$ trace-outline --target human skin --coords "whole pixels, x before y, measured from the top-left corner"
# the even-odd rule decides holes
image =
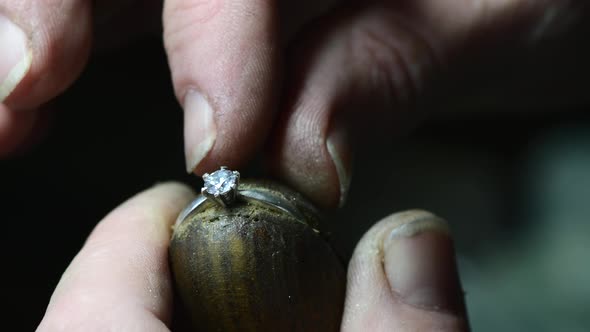
[[[199,175],[224,165],[237,169],[264,146],[270,171],[323,207],[343,205],[351,178],[355,137],[367,127],[377,134],[371,140],[391,134],[392,128],[407,128],[415,116],[407,106],[421,97],[433,80],[468,49],[484,50],[505,34],[525,43],[566,30],[582,13],[583,0],[421,0],[342,2],[337,1],[167,0],[160,9],[159,2],[67,0],[0,0],[0,154],[7,156],[31,135],[41,106],[68,88],[82,71],[93,47],[94,23],[112,19],[120,24],[120,31],[105,38],[114,40],[143,30],[132,24],[138,13],[163,17],[163,36],[176,96],[184,111],[186,169]],[[165,330],[171,314],[169,276],[164,252],[169,238],[169,224],[192,194],[180,185],[166,185],[143,193],[120,207],[102,221],[67,270],[53,296],[39,331],[100,330],[119,326],[125,330]],[[375,330],[467,330],[450,239],[446,230],[436,218],[417,211],[392,216],[380,222],[363,237],[351,261],[343,331],[360,331],[370,325]],[[144,292],[156,286],[159,296],[153,298]],[[116,297],[121,310],[115,311],[111,305]],[[142,10],[148,3],[156,9]],[[399,231],[397,225],[411,225]],[[145,275],[153,277],[147,285]],[[416,286],[407,280],[421,281]],[[87,317],[105,317],[98,321]]]
[[[224,165],[238,170],[258,151],[264,149],[271,172],[325,208],[344,204],[351,180],[354,146],[381,140],[410,125],[417,116],[408,105],[421,98],[431,83],[452,77],[456,62],[469,50],[484,51],[506,38],[526,44],[543,41],[545,37],[566,31],[585,13],[585,2],[572,0],[405,0],[341,1],[170,0],[162,1],[16,0],[0,0],[0,120],[0,154],[7,154],[28,137],[37,118],[35,110],[71,85],[84,67],[93,45],[91,36],[98,36],[97,44],[117,47],[117,39],[144,31],[139,23],[159,21],[137,17],[163,18],[163,40],[167,52],[175,93],[184,110],[186,170],[200,175]],[[360,136],[367,136],[366,140],[358,142]]]
[[[171,227],[180,211],[194,196],[190,189],[180,184],[168,183],[146,190],[118,207],[98,224],[63,275],[51,298],[45,315],[37,330],[41,332],[66,331],[169,331],[172,317],[172,282],[169,269],[168,255]],[[341,331],[467,331],[468,327],[463,295],[457,272],[452,243],[446,222],[428,212],[416,210],[394,214],[377,223],[360,240],[349,265],[346,301]]]

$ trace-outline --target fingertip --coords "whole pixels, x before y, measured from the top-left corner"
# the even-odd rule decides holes
[[[420,210],[413,210],[391,215],[375,225],[363,236],[354,253],[349,269],[349,285],[345,310],[344,331],[355,331],[370,324],[379,328],[374,330],[421,330],[462,331],[468,330],[465,306],[447,223],[443,220],[428,212]]]
[[[195,192],[192,188],[185,184],[180,182],[172,181],[167,181],[165,182],[158,182],[144,194],[148,195],[152,195],[159,196],[174,203],[174,208],[182,207],[196,196]]]
[[[343,206],[347,198],[352,177],[354,149],[351,140],[348,121],[340,117],[336,110],[339,104],[335,102],[332,88],[338,85],[331,82],[332,75],[325,75],[321,70],[311,72],[306,81],[307,86],[296,91],[297,101],[287,105],[283,115],[279,119],[279,124],[273,132],[273,140],[267,153],[269,168],[275,175],[305,195],[320,207],[329,209]],[[322,77],[321,82],[317,82],[318,76]]]
[[[45,3],[31,0],[24,0],[20,2],[8,2],[0,16],[0,50],[0,101],[13,110],[17,111],[35,109],[56,96],[68,87],[80,73],[89,55],[91,38],[91,3],[86,0],[69,0],[61,2],[60,6],[51,6]]]
[[[130,199],[115,210],[99,225],[102,229],[106,229],[114,234],[117,233],[133,232],[133,228],[141,228],[144,235],[150,235],[154,243],[167,243],[170,237],[170,227],[174,222],[180,212],[195,196],[194,191],[186,185],[178,182],[160,182],[148,189]]]
[[[262,1],[217,1],[171,0],[165,2],[164,19],[164,40],[176,94],[184,109],[184,128],[186,167],[187,171],[202,174],[223,165],[234,168],[244,165],[259,149],[266,138],[271,127],[279,91],[277,80],[279,74],[280,44],[276,9],[271,3]]]
[[[337,169],[332,160],[328,157],[329,153],[325,147],[311,147],[304,152],[293,152],[292,145],[272,157],[268,162],[271,166],[269,168],[276,177],[283,180],[287,184],[301,193],[308,198],[318,206],[325,209],[330,209],[343,205],[344,200],[341,196],[341,185],[338,176]],[[318,149],[322,149],[321,157],[317,158],[309,155]]]
[[[384,269],[391,288],[398,298],[404,303],[424,310],[450,313],[458,316],[464,314],[465,310],[462,291],[456,265],[453,245],[448,225],[445,221],[431,214],[409,211],[405,221],[392,229],[383,241],[384,255]]]

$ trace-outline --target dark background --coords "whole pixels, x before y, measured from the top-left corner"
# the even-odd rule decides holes
[[[587,30],[582,29],[544,50],[532,49],[514,58],[488,53],[483,57],[499,57],[495,67],[474,67],[444,101],[434,100],[423,106],[436,111],[410,135],[368,146],[359,155],[348,205],[342,210],[327,213],[326,221],[335,243],[344,255],[349,255],[360,237],[375,222],[390,213],[407,208],[426,208],[448,219],[454,232],[474,329],[482,331],[583,331],[590,323],[584,309],[590,307],[590,276],[588,208],[590,201],[590,114],[584,110],[590,103],[587,80],[590,73]],[[85,73],[68,92],[50,104],[45,114],[48,124],[42,141],[15,157],[0,162],[0,198],[2,233],[2,295],[8,310],[3,313],[22,331],[32,331],[39,322],[58,279],[95,224],[112,209],[132,195],[160,181],[181,180],[199,188],[198,178],[184,174],[181,110],[173,95],[165,55],[157,38],[132,43],[116,53],[94,55]],[[261,171],[254,165],[242,173],[260,176]]]

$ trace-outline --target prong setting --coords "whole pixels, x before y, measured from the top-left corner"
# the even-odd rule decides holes
[[[236,171],[230,171],[227,167],[223,166],[220,169],[210,174],[206,173],[203,177],[205,184],[201,192],[205,197],[215,202],[224,207],[230,206],[235,200],[237,196],[237,192],[239,185],[240,174]]]

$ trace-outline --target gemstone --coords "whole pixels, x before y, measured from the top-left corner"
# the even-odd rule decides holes
[[[206,190],[209,194],[217,196],[225,194],[232,190],[232,186],[237,185],[238,175],[229,170],[221,169],[208,175],[204,180],[204,186]]]

